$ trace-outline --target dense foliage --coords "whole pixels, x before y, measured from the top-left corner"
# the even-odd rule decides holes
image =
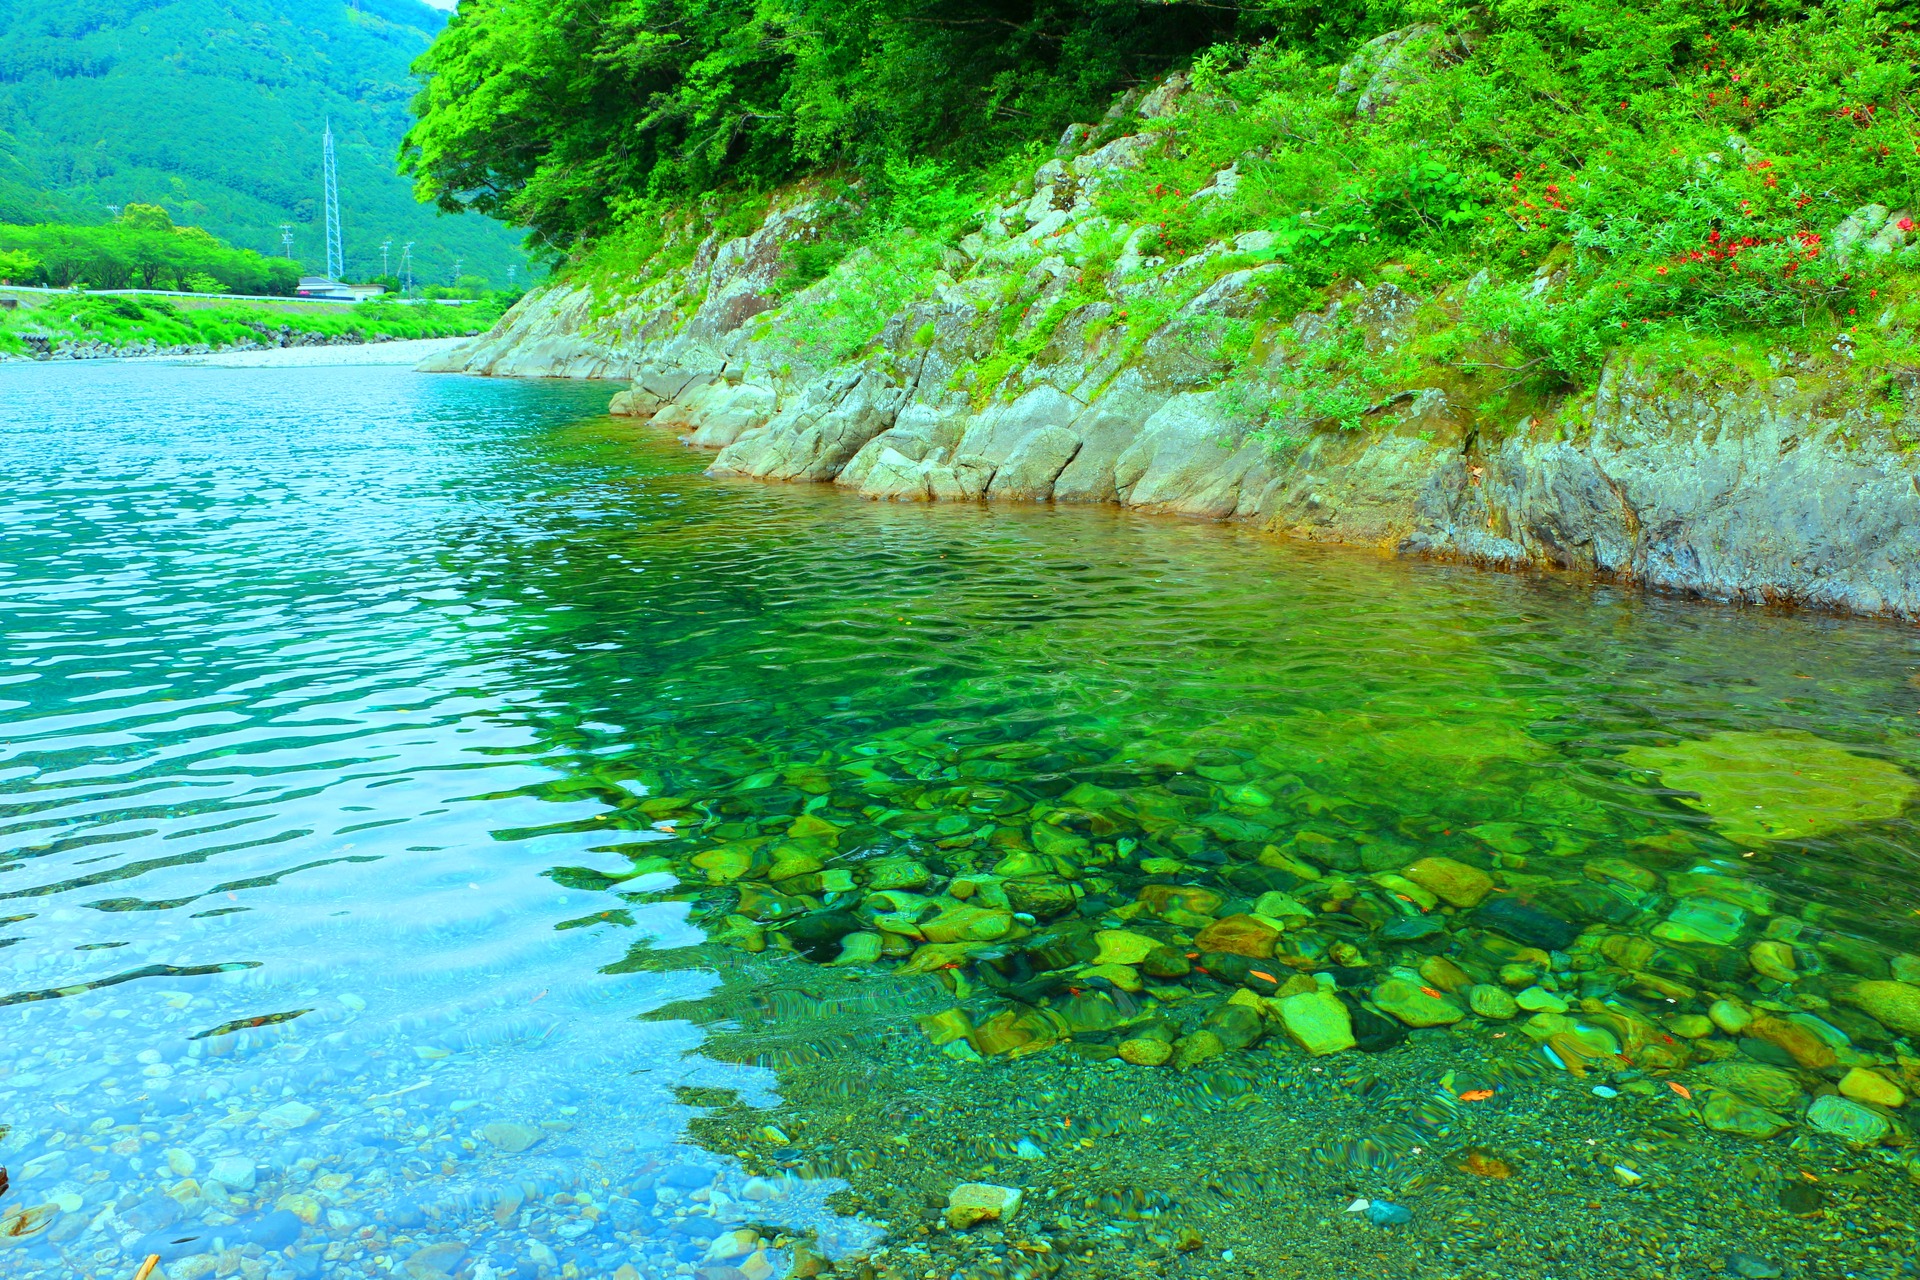
[[[501,286],[511,264],[525,268],[515,232],[479,217],[446,218],[418,205],[392,165],[415,89],[408,67],[445,21],[443,14],[412,0],[0,0],[0,222],[107,222],[115,208],[135,201],[163,205],[178,222],[202,226],[228,242],[273,256],[282,253],[281,224],[293,224],[295,256],[312,272],[322,268],[321,132],[330,118],[336,137],[348,273],[357,278],[381,270],[381,242],[392,240],[391,262],[411,240],[416,279],[425,284],[452,281],[456,259]]]
[[[415,107],[420,119],[408,136],[408,162],[422,194],[448,209],[476,209],[531,227],[554,250],[597,235],[650,197],[686,195],[731,182],[751,189],[840,162],[871,170],[902,156],[973,166],[1103,108],[1115,86],[1161,74],[1233,30],[1232,6],[1128,0],[467,0],[417,68],[431,78]]]
[[[128,205],[119,218],[107,226],[0,225],[0,282],[61,287],[78,286],[99,289],[139,288],[199,292],[292,295],[301,273],[298,263],[229,247],[202,228],[174,226],[166,212],[155,205]]]
[[[1526,368],[1563,381],[1589,378],[1609,347],[1670,328],[1703,335],[1871,318],[1891,326],[1915,253],[1912,214],[1920,212],[1920,120],[1914,95],[1920,46],[1903,7],[1861,0],[1712,7],[1686,0],[1559,0],[1456,13],[1424,36],[1428,46],[1387,76],[1399,91],[1375,111],[1355,109],[1372,64],[1362,58],[1341,95],[1335,69],[1286,44],[1216,48],[1198,63],[1196,85],[1212,101],[1183,120],[1180,143],[1103,205],[1111,217],[1159,223],[1169,258],[1253,228],[1271,233],[1267,255],[1293,266],[1297,305],[1314,305],[1335,282],[1396,276],[1424,297],[1475,277],[1460,299],[1460,321],[1429,345],[1432,356],[1454,354],[1478,332],[1498,332],[1516,345]],[[1187,199],[1219,167],[1237,162],[1239,188],[1226,200]]]

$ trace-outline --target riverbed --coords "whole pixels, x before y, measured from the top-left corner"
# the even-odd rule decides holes
[[[828,487],[716,481],[665,432],[604,415],[605,385],[475,379],[382,367],[256,368],[108,363],[0,368],[0,626],[0,1038],[3,1276],[128,1276],[152,1252],[171,1276],[620,1277],[840,1274],[1278,1277],[1910,1275],[1920,1179],[1908,1140],[1920,1031],[1888,1012],[1920,978],[1920,639],[1897,624],[1698,605],[1577,579],[1488,574],[1104,509],[871,503]],[[960,1231],[941,1212],[959,1182],[1020,1188],[1025,1206],[1008,1221]],[[1355,1045],[1313,1057],[1281,1008],[1291,996],[1342,1009]]]

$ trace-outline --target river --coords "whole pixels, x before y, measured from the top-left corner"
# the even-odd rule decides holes
[[[1905,1276],[1914,1267],[1920,1164],[1909,1157],[1920,985],[1920,640],[1894,624],[1704,606],[1571,579],[1490,574],[1107,510],[871,504],[824,487],[720,482],[662,432],[604,415],[605,385],[480,380],[380,368],[218,368],[110,363],[0,367],[0,966],[0,1277],[128,1276],[153,1252],[169,1276],[599,1277],[837,1275],[1322,1277]],[[1012,1219],[959,1231],[940,1214],[960,1181],[1022,1189]],[[1361,1043],[1319,1058],[1301,1050],[1324,1015]]]

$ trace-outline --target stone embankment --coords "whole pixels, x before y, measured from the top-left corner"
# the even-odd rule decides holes
[[[746,237],[702,241],[688,265],[630,290],[560,284],[528,297],[489,332],[429,365],[489,375],[631,379],[611,405],[718,453],[710,474],[831,483],[880,500],[1114,503],[1146,511],[1247,522],[1280,534],[1498,566],[1566,569],[1720,600],[1805,605],[1868,614],[1920,617],[1920,417],[1892,422],[1836,390],[1852,348],[1781,356],[1768,376],[1676,372],[1618,353],[1589,392],[1519,421],[1497,421],[1457,391],[1415,385],[1374,405],[1360,429],[1250,430],[1249,398],[1315,342],[1354,341],[1387,356],[1474,291],[1477,280],[1422,297],[1390,279],[1290,319],[1293,342],[1228,356],[1218,335],[1234,323],[1279,327],[1267,293],[1289,268],[1265,257],[1272,235],[1256,230],[1169,263],[1156,255],[1151,226],[1117,225],[1094,209],[1097,191],[1178,133],[1178,79],[1092,127],[1076,126],[1030,183],[943,257],[852,357],[815,339],[845,272],[788,295],[778,288],[785,245],[812,236],[823,207],[798,196]],[[981,380],[1014,309],[1032,353]],[[1128,307],[1159,307],[1166,319],[1144,339],[1128,322]],[[1081,303],[1083,272],[1098,258],[1107,296]],[[1192,199],[1231,191],[1239,176],[1228,168]],[[1868,209],[1853,220],[1883,224],[1886,210]]]

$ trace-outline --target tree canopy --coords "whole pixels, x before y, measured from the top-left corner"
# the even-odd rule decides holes
[[[1157,76],[1238,29],[1243,15],[1230,4],[1092,0],[467,0],[415,69],[426,77],[404,159],[421,195],[449,210],[473,209],[528,226],[553,251],[596,236],[640,200],[706,190],[731,182],[751,187],[777,182],[809,168],[839,163],[872,166],[899,154],[971,164],[1102,110],[1115,87]]]

